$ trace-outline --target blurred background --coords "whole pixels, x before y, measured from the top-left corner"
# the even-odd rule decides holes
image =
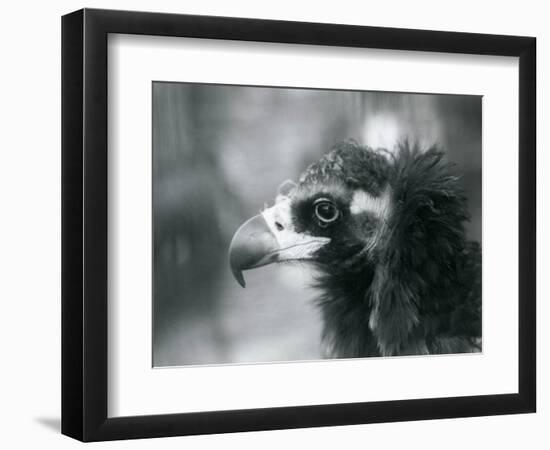
[[[457,164],[468,196],[472,219],[468,226],[469,238],[481,241],[481,97],[473,96],[274,88],[153,82],[153,366],[167,366],[321,359],[321,320],[313,301],[316,291],[308,286],[312,275],[305,266],[271,265],[246,273],[247,287],[243,290],[232,277],[227,261],[227,251],[232,235],[243,221],[259,212],[266,203],[273,203],[278,186],[286,179],[297,179],[302,170],[325,154],[336,142],[351,139],[370,146],[392,149],[398,140],[408,138],[426,145],[437,143],[445,149],[448,159]]]

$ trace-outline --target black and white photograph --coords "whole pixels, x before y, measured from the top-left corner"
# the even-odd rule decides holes
[[[338,450],[346,448],[417,450],[550,450],[550,390],[543,387],[550,374],[550,276],[550,184],[549,117],[550,29],[544,1],[527,0],[500,5],[472,0],[451,4],[431,0],[379,2],[173,0],[45,1],[6,2],[2,10],[2,217],[2,360],[0,449],[74,449],[159,450]]]
[[[482,353],[482,96],[232,85],[152,81],[153,322],[152,365],[158,367],[289,362],[332,359]]]

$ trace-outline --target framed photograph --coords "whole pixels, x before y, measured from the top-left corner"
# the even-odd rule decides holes
[[[92,441],[535,412],[536,398],[535,223],[536,38],[309,23],[84,9],[62,17],[62,433],[83,441]]]

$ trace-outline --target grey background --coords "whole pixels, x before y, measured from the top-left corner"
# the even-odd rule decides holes
[[[153,366],[263,362],[316,359],[321,357],[320,339],[321,321],[312,300],[317,293],[307,285],[312,276],[307,266],[269,266],[246,273],[247,289],[242,289],[231,276],[227,262],[227,250],[231,237],[242,222],[273,202],[278,185],[286,179],[296,179],[303,169],[329,150],[334,143],[348,138],[373,146],[392,147],[397,139],[410,138],[426,145],[437,143],[444,147],[449,159],[457,163],[469,198],[472,220],[468,227],[469,237],[479,241],[481,237],[481,97],[473,96],[337,91],[153,82],[153,278]]]

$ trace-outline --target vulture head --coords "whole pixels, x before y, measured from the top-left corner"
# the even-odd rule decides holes
[[[444,154],[434,146],[425,150],[403,143],[395,154],[362,146],[352,142],[345,142],[337,146],[303,172],[297,183],[287,182],[282,184],[272,206],[246,221],[235,233],[229,249],[229,262],[235,279],[245,287],[243,272],[269,264],[294,261],[310,262],[318,268],[317,284],[321,291],[319,301],[324,321],[324,339],[327,355],[345,357],[479,351],[480,323],[480,258],[478,245],[466,242],[463,224],[468,218],[466,199],[451,165],[443,160]]]

